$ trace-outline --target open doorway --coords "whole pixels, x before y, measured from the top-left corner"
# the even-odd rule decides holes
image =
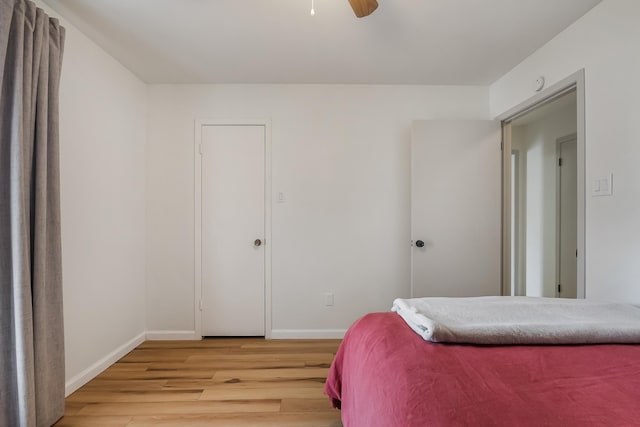
[[[503,294],[548,297],[584,298],[584,105],[579,80],[550,92],[513,113],[503,121],[503,141],[504,145],[503,168]]]

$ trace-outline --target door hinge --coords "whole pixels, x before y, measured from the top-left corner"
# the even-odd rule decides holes
[[[563,164],[562,158],[559,158],[559,166],[561,167]]]
[[[501,151],[505,150],[504,149],[504,143],[502,140],[500,146]]]
[[[203,153],[203,149],[202,144],[199,144],[198,146],[199,154],[202,155]]]
[[[199,301],[199,310],[202,311],[203,309],[203,304],[201,298]]]
[[[559,295],[561,292],[561,284],[556,285],[559,287],[557,288],[558,290]]]

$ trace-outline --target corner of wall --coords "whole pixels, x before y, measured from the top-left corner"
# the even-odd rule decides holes
[[[65,385],[65,397],[67,397],[105,370],[138,346],[145,340],[146,333],[141,333],[108,354],[67,381]]]

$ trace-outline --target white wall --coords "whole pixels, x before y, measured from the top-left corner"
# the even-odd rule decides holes
[[[66,370],[68,393],[108,365],[107,361],[142,339],[145,331],[145,286],[144,253],[145,224],[144,185],[147,89],[144,84],[67,22],[62,20],[67,31],[60,92],[61,202]],[[52,16],[58,15],[50,9],[40,4]]]
[[[637,164],[640,156],[640,57],[638,50],[640,43],[640,3],[636,0],[605,0],[587,14],[491,86],[491,115],[496,116],[534,95],[530,85],[536,76],[544,75],[550,85],[580,69],[585,68],[586,138],[586,188],[589,193],[593,179],[613,172],[613,197],[586,197],[586,297],[591,298],[605,298],[640,304],[640,237],[640,169]]]
[[[524,192],[520,194],[524,199],[524,217],[521,226],[525,228],[525,252],[526,266],[525,270],[526,296],[555,297],[556,293],[555,288],[557,277],[556,223],[557,205],[556,200],[557,194],[557,139],[576,132],[576,111],[575,104],[571,104],[567,107],[540,118],[527,125],[514,127],[513,138],[513,146],[519,150],[521,163],[520,182],[524,184]]]
[[[272,193],[285,192],[287,202],[273,204],[272,268],[273,330],[338,330],[347,328],[354,320],[366,312],[388,310],[394,298],[409,296],[410,224],[410,132],[412,119],[447,118],[488,118],[488,87],[466,87],[266,85],[152,85],[150,89],[147,158],[147,268],[148,296],[147,327],[153,331],[194,331],[194,118],[263,117],[272,119]],[[324,292],[335,292],[335,306],[324,307]]]

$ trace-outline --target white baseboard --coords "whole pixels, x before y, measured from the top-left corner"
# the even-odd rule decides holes
[[[118,360],[134,349],[143,342],[145,341],[146,333],[143,332],[107,355],[83,371],[66,382],[65,387],[65,398],[94,378]]]
[[[291,329],[274,330],[271,331],[271,339],[343,339],[347,329],[326,329],[328,330],[320,329],[305,330]]]
[[[197,335],[194,331],[162,331],[147,331],[146,335],[146,339],[151,341],[166,340],[200,340],[203,338]]]

